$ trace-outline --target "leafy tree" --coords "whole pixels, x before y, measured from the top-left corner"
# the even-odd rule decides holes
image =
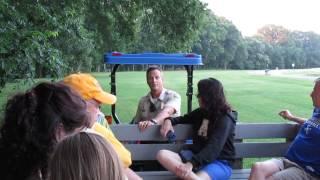
[[[199,31],[202,26],[202,20],[205,13],[204,9],[205,5],[198,0],[188,0],[180,1],[164,0],[159,1],[143,1],[143,6],[145,10],[142,22],[146,23],[142,25],[142,29],[148,31],[144,31],[147,37],[154,36],[148,33],[155,33],[155,35],[159,35],[160,45],[161,49],[165,52],[190,51],[193,44],[198,38]],[[148,28],[144,26],[146,24],[150,24],[150,23],[154,24]]]
[[[288,30],[281,26],[271,25],[267,25],[259,29],[256,36],[260,37],[266,42],[276,44],[282,43],[287,41],[289,32]]]
[[[149,49],[152,51],[157,50],[167,52],[186,51],[190,50],[193,43],[198,37],[198,31],[201,26],[205,6],[199,0],[173,1],[161,1],[121,0],[108,1],[104,0],[95,0],[89,1],[83,0],[75,1],[71,0],[59,1],[37,1],[25,0],[21,1],[7,0],[0,0],[0,34],[1,38],[0,51],[0,86],[2,87],[11,79],[25,78],[32,79],[38,77],[58,77],[71,72],[97,70],[102,64],[102,55],[106,52],[111,51],[134,52],[141,51],[152,44]]]
[[[285,52],[286,54],[285,48],[277,44],[271,44],[271,45],[267,47],[266,52],[270,59],[270,64],[268,64],[268,68],[273,68],[271,69],[278,68],[282,69],[286,67],[285,60]]]
[[[305,35],[303,46],[303,49],[306,55],[306,67],[310,68],[313,67],[319,67],[320,65],[320,35],[318,35],[312,32],[307,32],[303,35]]]
[[[52,1],[42,0],[38,1],[26,0],[19,1],[9,0],[0,0],[0,88],[10,81],[17,79],[26,79],[31,82],[34,78],[45,77],[57,78],[67,73],[82,71],[99,71],[103,65],[103,53],[111,51],[119,51],[127,53],[134,52],[187,52],[191,51],[202,54],[205,68],[242,69],[289,68],[293,62],[297,68],[320,67],[320,35],[310,32],[289,31],[281,26],[267,25],[260,29],[255,37],[243,38],[237,28],[229,21],[222,17],[217,17],[199,0],[174,1],[170,0],[153,1],[133,0],[78,0]],[[121,66],[119,70],[142,69],[144,66]]]
[[[0,10],[1,14],[0,19],[1,32],[0,30],[1,41],[0,49],[1,71],[0,69],[1,77],[1,86],[4,86],[7,81],[19,78],[32,79],[32,78],[47,74],[51,74],[53,77],[57,77],[62,71],[61,67],[62,63],[61,58],[61,54],[50,42],[58,36],[55,23],[55,18],[48,14],[48,9],[36,2],[32,1],[10,1],[0,0]]]
[[[204,25],[200,32],[199,40],[194,44],[193,48],[193,52],[195,52],[202,55],[205,66],[209,68],[216,67],[217,67],[217,57],[224,53],[224,51],[223,42],[227,33],[227,31],[224,27],[220,21],[218,17],[215,16],[212,12],[208,10],[204,19]]]
[[[267,68],[268,64],[270,64],[270,60],[269,56],[265,53],[267,44],[260,40],[256,38],[245,38],[248,50],[248,58],[245,64],[246,69],[263,69]]]
[[[238,47],[235,53],[233,61],[230,62],[230,68],[233,69],[245,69],[245,61],[247,61],[248,57],[248,52],[247,47],[243,39],[242,39],[238,45]]]
[[[193,51],[197,53],[202,54],[206,67],[211,68],[222,68],[226,69],[230,66],[231,62],[233,63],[232,67],[236,67],[235,58],[238,58],[238,60],[243,61],[246,59],[246,49],[244,46],[242,37],[240,33],[232,23],[224,18],[215,16],[211,11],[207,11],[204,21],[204,26],[200,32],[200,37],[193,47]],[[238,57],[235,56],[238,55]]]
[[[231,22],[224,20],[223,22],[224,26],[227,31],[226,37],[225,38],[223,42],[224,49],[224,53],[220,55],[218,60],[220,61],[219,63],[219,67],[222,67],[223,69],[227,69],[230,62],[232,62],[234,59],[236,52],[240,45],[242,40],[242,37],[239,31]]]

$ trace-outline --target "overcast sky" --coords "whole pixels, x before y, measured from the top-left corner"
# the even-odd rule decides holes
[[[216,15],[224,17],[233,22],[236,26],[242,33],[245,36],[251,36],[255,34],[257,30],[267,24],[281,25],[287,29],[291,30],[308,31],[312,31],[320,34],[320,0],[200,0],[207,3],[208,3],[208,8],[212,10]]]

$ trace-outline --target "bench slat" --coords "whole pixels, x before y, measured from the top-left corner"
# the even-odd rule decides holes
[[[176,152],[177,152],[182,148],[183,144],[178,144],[180,145],[174,144],[125,144],[125,147],[131,152],[132,156],[132,160],[138,161],[141,160],[156,160],[156,155],[159,150],[164,149],[170,150]],[[147,152],[144,150],[148,149]]]
[[[238,123],[236,127],[235,134],[235,139],[250,139],[273,138],[284,138],[293,139],[297,132],[299,127],[295,124],[285,123],[281,124],[275,123],[267,123],[269,124],[261,123],[245,123],[247,124]],[[120,141],[138,141],[136,140],[145,141],[166,141],[166,138],[161,137],[160,132],[160,126],[158,125],[152,126],[143,132],[138,129],[137,125],[121,124],[123,125],[114,125],[110,126],[112,130],[116,136]],[[177,140],[184,140],[190,138],[192,135],[192,129],[191,125],[181,124],[175,126],[175,134]]]
[[[168,171],[145,171],[141,172],[137,172],[138,175],[142,177],[143,177],[144,180],[177,180],[178,178],[172,173]],[[247,180],[250,174],[251,169],[243,169],[239,170],[233,170],[232,174],[230,178],[232,180]]]
[[[247,158],[266,157],[280,157],[284,155],[290,144],[289,142],[260,142],[258,143],[235,143],[236,153],[236,157],[239,158]]]
[[[287,149],[290,144],[291,143],[281,142],[265,142],[261,143],[235,143],[236,153],[236,158],[244,158],[265,157],[279,157],[283,156]],[[157,152],[162,149],[173,150],[171,151],[177,152],[184,146],[186,145],[182,144],[125,144],[125,146],[132,154],[132,159],[135,160],[155,160]],[[146,150],[147,148],[147,152],[146,154]]]
[[[230,179],[239,180],[247,180],[249,177],[251,170],[252,169],[236,169],[238,170],[234,170],[233,169],[232,174]]]
[[[293,139],[298,131],[299,127],[297,124],[285,123],[280,124],[278,123],[270,123],[266,124],[264,123],[246,123],[244,124],[238,123],[236,127],[235,135],[236,133],[235,139],[250,139],[271,138],[286,138]]]
[[[145,180],[178,180],[178,178],[172,173],[168,171],[144,171],[142,172],[137,172],[137,174],[143,178]]]
[[[121,141],[138,141],[136,140],[143,141],[166,141],[167,139],[162,137],[160,134],[160,127],[162,126],[157,125],[149,127],[148,129],[142,132],[141,132],[137,126],[138,125],[131,125],[125,124],[127,125],[112,125],[110,126],[113,132],[117,138]],[[189,125],[180,124],[176,126],[175,130],[176,140],[184,140],[190,138],[192,135],[192,127]]]

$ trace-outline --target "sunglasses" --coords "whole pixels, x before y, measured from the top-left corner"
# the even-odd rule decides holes
[[[155,112],[156,110],[156,106],[152,103],[150,103],[149,110],[151,112]]]

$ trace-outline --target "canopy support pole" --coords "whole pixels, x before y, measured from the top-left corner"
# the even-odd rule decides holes
[[[187,81],[188,79],[187,86],[187,91],[186,95],[188,99],[187,101],[188,105],[187,103],[188,112],[189,114],[192,110],[192,104],[193,88],[193,65],[185,65],[185,68],[187,72]]]
[[[119,64],[115,64],[112,68],[111,75],[111,93],[116,96],[116,72],[119,66]],[[111,108],[113,119],[115,120],[116,124],[120,124],[120,121],[117,115],[115,109],[116,111],[116,103],[112,105]]]

